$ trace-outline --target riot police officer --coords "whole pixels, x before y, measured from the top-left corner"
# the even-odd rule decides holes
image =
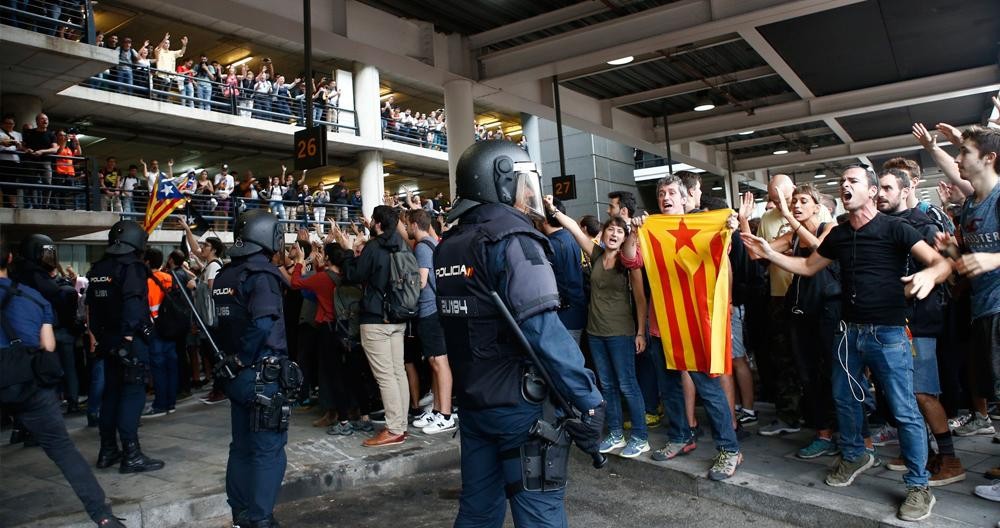
[[[56,351],[64,373],[64,392],[67,402],[67,413],[77,412],[79,387],[76,371],[74,347],[75,343],[76,310],[79,296],[73,286],[60,283],[52,276],[58,265],[58,257],[56,247],[52,239],[44,234],[31,234],[22,241],[19,256],[14,261],[14,271],[11,276],[15,281],[29,286],[40,292],[51,305],[55,316],[54,330],[56,339]]]
[[[164,467],[164,461],[150,458],[142,453],[138,439],[139,420],[146,400],[145,388],[149,362],[148,343],[152,325],[148,302],[147,269],[141,257],[146,243],[146,233],[137,222],[123,220],[113,225],[109,232],[109,244],[102,259],[92,264],[88,277],[90,284],[86,296],[89,328],[94,337],[96,355],[105,359],[105,384],[99,420],[101,445],[96,466],[104,469],[119,461],[119,473],[131,473],[158,470]],[[119,450],[117,442],[119,437],[123,447]]]
[[[301,382],[301,371],[288,360],[281,289],[288,285],[271,258],[283,246],[283,231],[275,216],[263,210],[251,210],[240,215],[234,226],[234,246],[228,251],[233,260],[223,267],[214,280],[212,293],[218,320],[219,346],[225,355],[215,373],[225,378],[224,389],[231,403],[232,434],[226,478],[226,490],[235,525],[241,528],[269,528],[278,526],[271,515],[286,468],[285,446],[290,412],[290,399]]]
[[[533,228],[531,216],[543,216],[538,175],[526,153],[512,142],[484,140],[465,150],[457,166],[457,201],[447,220],[461,222],[445,234],[434,258],[438,307],[455,376],[456,395],[460,409],[462,492],[455,527],[500,527],[505,515],[504,497],[509,501],[516,526],[566,526],[564,495],[569,440],[551,442],[531,433],[537,422],[551,413],[545,394],[539,395],[534,375],[490,293],[497,292],[554,382],[555,390],[584,414],[582,420],[567,422],[568,433],[583,451],[595,453],[603,424],[605,403],[577,345],[556,315],[560,302],[555,278],[545,253],[549,250],[547,238]]]

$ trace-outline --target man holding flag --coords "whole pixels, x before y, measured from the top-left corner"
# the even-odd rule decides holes
[[[656,366],[659,391],[669,423],[667,445],[651,455],[654,460],[668,460],[696,449],[695,439],[686,419],[681,371],[688,371],[712,424],[713,438],[719,451],[709,472],[710,480],[723,480],[732,477],[743,458],[733,425],[731,408],[721,385],[719,375],[731,373],[731,341],[729,317],[730,271],[727,255],[734,223],[732,211],[724,210],[685,216],[685,205],[689,199],[686,188],[679,177],[671,175],[661,179],[657,186],[657,200],[661,215],[636,217],[622,250],[622,262],[628,268],[645,267],[652,293],[651,301],[648,350]]]
[[[151,233],[178,207],[186,200],[184,193],[193,189],[195,182],[192,176],[193,172],[189,172],[183,176],[175,178],[162,178],[162,173],[154,181],[150,193],[150,200],[147,206],[143,227],[147,234]],[[169,163],[172,172],[172,159]]]

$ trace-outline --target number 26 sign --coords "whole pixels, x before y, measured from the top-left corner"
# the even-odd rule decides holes
[[[325,166],[327,162],[327,151],[326,126],[318,126],[311,129],[305,129],[295,132],[293,152],[294,160],[294,170],[300,170],[312,169]]]

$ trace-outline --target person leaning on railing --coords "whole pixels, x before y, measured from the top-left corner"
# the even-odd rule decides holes
[[[25,148],[21,134],[14,130],[16,123],[14,115],[9,113],[3,115],[0,131],[0,179],[14,183],[23,182],[22,171],[19,153],[24,152]],[[24,207],[24,191],[20,189],[0,187],[0,194],[7,194],[7,202],[10,207]]]
[[[74,166],[75,161],[70,158],[82,156],[82,149],[75,133],[68,135],[64,129],[58,129],[55,134],[56,142],[58,146],[55,159],[55,173],[57,177],[56,184],[74,187],[83,187],[82,182],[78,179]],[[81,193],[73,192],[71,198],[67,196],[66,207],[73,203],[75,209],[83,209],[85,202],[85,196]]]

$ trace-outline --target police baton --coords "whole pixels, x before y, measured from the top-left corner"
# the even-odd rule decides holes
[[[170,273],[189,307],[205,337],[211,346],[216,364],[216,375],[221,375],[229,379],[235,379],[238,373],[227,361],[226,355],[219,349],[194,305],[186,290],[186,281],[182,285],[174,270],[171,270]]]
[[[578,420],[582,419],[582,414],[570,405],[553,382],[548,372],[539,359],[533,347],[527,339],[507,307],[497,292],[491,290],[490,295],[496,307],[503,316],[514,335],[542,378],[550,389],[550,393],[567,416]],[[601,468],[607,464],[607,458],[604,454],[597,452],[590,452],[594,468]]]

